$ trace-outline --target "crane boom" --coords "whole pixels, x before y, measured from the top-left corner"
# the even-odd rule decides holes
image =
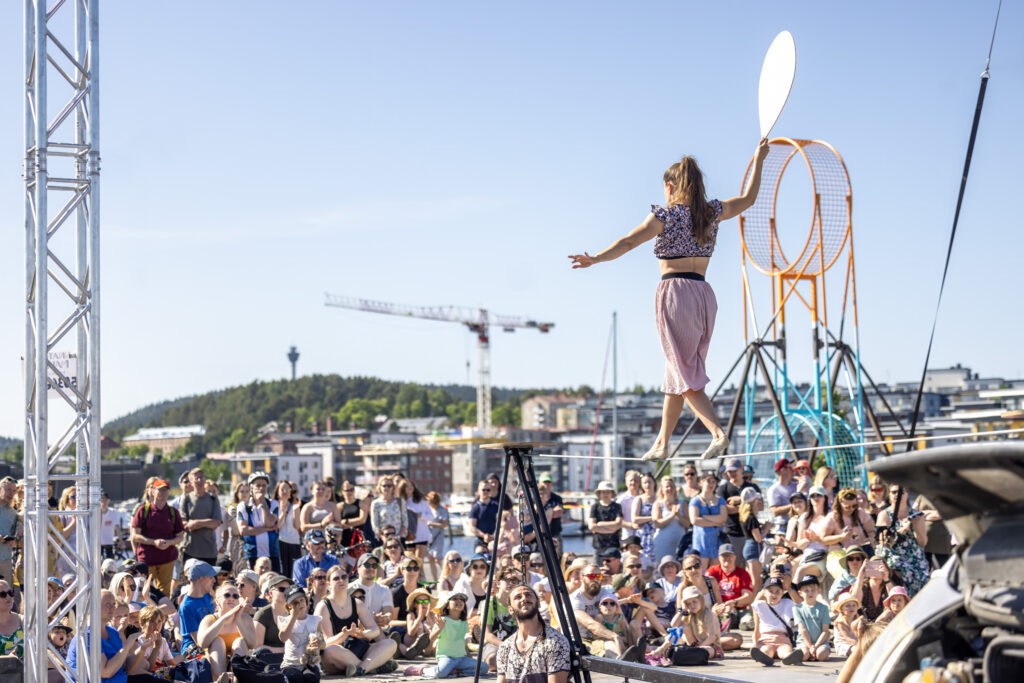
[[[517,328],[536,329],[546,334],[555,324],[521,317],[490,314],[487,309],[452,306],[414,306],[374,300],[326,294],[325,306],[353,309],[361,311],[463,324],[477,335],[478,349],[477,425],[486,435],[491,432],[491,403],[489,330],[492,325],[513,333]]]

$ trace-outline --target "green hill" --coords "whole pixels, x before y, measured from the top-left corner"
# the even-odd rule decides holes
[[[244,449],[258,436],[257,430],[267,422],[291,423],[297,431],[310,429],[315,421],[324,429],[328,415],[332,416],[336,429],[356,428],[373,429],[378,415],[394,418],[445,416],[452,427],[476,422],[475,387],[455,385],[439,386],[387,381],[370,377],[341,377],[337,375],[312,375],[295,380],[255,381],[250,384],[149,405],[104,425],[103,433],[118,440],[140,428],[179,425],[201,424],[207,427],[205,438],[191,446],[201,452]],[[521,397],[538,391],[494,388],[492,392],[493,399],[492,422],[496,425],[516,425],[520,423],[519,402]]]

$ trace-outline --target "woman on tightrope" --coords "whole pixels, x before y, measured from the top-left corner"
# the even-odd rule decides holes
[[[724,455],[728,444],[725,433],[704,390],[709,380],[705,370],[705,361],[717,313],[716,297],[704,278],[714,249],[719,222],[735,217],[754,204],[759,190],[763,163],[769,151],[768,141],[764,138],[758,146],[752,177],[743,195],[724,201],[706,199],[703,176],[694,158],[687,156],[667,169],[663,177],[666,207],[654,206],[644,222],[606,249],[593,256],[587,253],[570,255],[574,269],[616,259],[653,238],[662,276],[656,295],[656,323],[666,362],[666,374],[662,387],[665,397],[660,431],[651,449],[641,458],[645,461],[666,459],[669,454],[669,442],[685,402],[711,433],[713,440],[701,458],[706,459]]]

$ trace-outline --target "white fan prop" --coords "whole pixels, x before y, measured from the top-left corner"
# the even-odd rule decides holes
[[[794,40],[790,32],[784,30],[776,36],[765,55],[760,76],[758,92],[758,106],[761,138],[766,138],[776,123],[788,99],[795,76],[796,62],[796,53]]]

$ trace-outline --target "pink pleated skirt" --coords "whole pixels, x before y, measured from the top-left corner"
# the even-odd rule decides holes
[[[656,325],[666,361],[665,377],[661,390],[665,394],[681,395],[687,391],[703,389],[710,380],[706,373],[705,362],[717,314],[717,301],[711,286],[705,281],[674,278],[660,281],[656,293]]]

